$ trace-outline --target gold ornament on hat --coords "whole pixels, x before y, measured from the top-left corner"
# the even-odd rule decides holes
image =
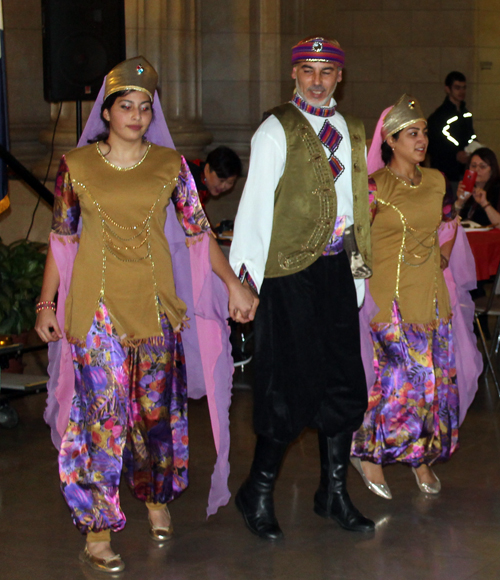
[[[158,74],[150,63],[143,56],[139,56],[134,58],[123,61],[113,68],[108,74],[106,78],[104,100],[110,95],[119,91],[134,90],[146,93],[150,98],[152,103],[158,80]]]
[[[404,94],[396,103],[385,117],[383,122],[382,133],[384,140],[410,125],[419,121],[427,122],[425,117],[417,100],[407,94]]]

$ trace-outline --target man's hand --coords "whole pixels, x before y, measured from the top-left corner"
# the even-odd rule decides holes
[[[465,165],[469,163],[468,162],[470,157],[470,155],[464,151],[459,151],[456,156],[457,161],[460,163]]]

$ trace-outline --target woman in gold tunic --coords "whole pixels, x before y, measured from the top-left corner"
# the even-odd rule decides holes
[[[370,320],[375,380],[369,391],[369,404],[362,427],[353,435],[352,462],[372,491],[388,499],[392,497],[381,468],[388,463],[401,462],[411,466],[420,490],[426,493],[439,493],[440,482],[430,467],[435,463],[449,459],[456,449],[458,442],[459,408],[450,301],[443,273],[448,266],[456,232],[456,221],[450,221],[452,233],[441,247],[438,232],[443,219],[443,200],[446,189],[445,178],[437,170],[420,167],[425,158],[428,142],[426,120],[417,102],[406,94],[384,116],[382,131],[382,156],[385,166],[371,175],[370,185],[372,217],[373,276],[369,282],[369,290],[379,311]]]
[[[188,246],[200,253],[206,246],[213,270],[228,287],[230,315],[241,322],[252,318],[257,302],[248,288],[243,287],[232,271],[214,239],[184,158],[174,150],[144,140],[153,118],[153,99],[158,77],[152,66],[141,56],[119,64],[107,76],[101,115],[110,132],[93,143],[69,152],[63,159],[57,176],[53,224],[36,329],[45,342],[61,342],[61,361],[67,344],[75,367],[70,378],[62,366],[49,366],[49,374],[57,378],[48,396],[57,399],[56,421],[52,421],[52,411],[45,414],[49,423],[55,422],[62,435],[59,457],[60,485],[76,526],[86,537],[86,546],[79,558],[93,569],[112,573],[124,570],[123,560],[110,549],[110,530],[120,531],[126,523],[117,492],[122,469],[134,495],[147,504],[152,540],[165,541],[173,535],[167,504],[187,487],[188,459],[186,360],[181,332],[188,323],[186,303],[177,295],[180,288],[198,283],[208,297],[199,296],[199,302],[216,298],[204,272],[205,262],[190,268],[189,257],[173,263],[176,242],[164,234],[167,216],[174,208]],[[74,395],[66,416],[60,391],[74,383]],[[216,328],[213,336],[203,336],[213,343],[226,339],[224,329]],[[198,329],[209,330],[206,319],[198,321],[189,313]],[[53,299],[59,289],[58,320]],[[165,121],[157,107],[154,122]],[[208,357],[206,344],[198,349]],[[60,257],[73,252],[69,260]],[[210,308],[205,304],[204,318]]]

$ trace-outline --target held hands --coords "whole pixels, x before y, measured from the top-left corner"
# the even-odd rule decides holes
[[[35,325],[35,330],[42,341],[46,343],[51,342],[56,342],[62,338],[62,333],[58,324],[56,316],[54,311],[50,309],[44,309],[38,313]]]
[[[257,296],[246,281],[242,284],[238,281],[229,286],[229,313],[234,322],[245,323],[253,320],[259,303],[259,300]]]

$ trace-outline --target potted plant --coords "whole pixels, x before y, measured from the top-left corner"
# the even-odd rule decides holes
[[[21,337],[34,327],[36,317],[35,306],[41,291],[46,254],[47,244],[23,240],[19,240],[7,245],[0,239],[0,335],[9,335],[13,337],[14,342],[22,341]]]

